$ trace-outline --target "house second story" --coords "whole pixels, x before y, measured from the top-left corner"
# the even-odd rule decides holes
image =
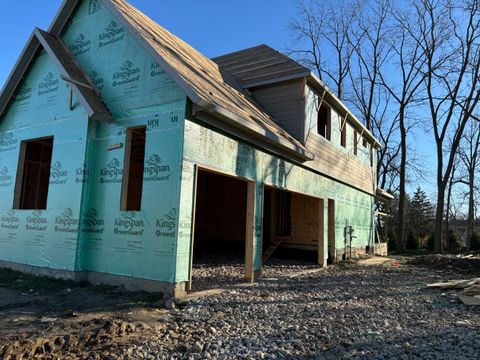
[[[347,108],[309,69],[266,45],[262,45],[225,55],[213,59],[223,69],[234,77],[240,86],[248,91],[261,107],[274,117],[277,122],[297,140],[304,145],[313,156],[313,160],[305,161],[305,165],[335,179],[369,192],[375,191],[376,150],[380,145],[371,133]]]

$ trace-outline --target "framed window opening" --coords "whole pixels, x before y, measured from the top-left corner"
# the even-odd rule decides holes
[[[121,200],[121,211],[141,211],[141,204],[143,188],[144,165],[145,159],[146,131],[146,126],[140,126],[138,127],[132,127],[127,129],[126,143],[125,148],[124,174],[123,176]]]
[[[357,156],[358,156],[358,134],[356,130],[354,130],[354,155]]]
[[[347,129],[347,124],[345,119],[344,118],[340,118],[341,128],[341,145],[342,147],[346,147]]]
[[[50,176],[53,147],[53,136],[22,141],[20,146],[20,150],[15,187],[13,208],[25,210],[43,210],[47,209],[47,204]]]
[[[317,118],[317,133],[328,140],[332,139],[331,138],[331,108],[323,102],[322,102],[318,111]]]

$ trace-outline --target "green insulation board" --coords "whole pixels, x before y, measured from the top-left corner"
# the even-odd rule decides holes
[[[101,1],[85,0],[80,4],[63,35],[63,39],[82,67],[95,83],[114,119],[112,123],[91,122],[75,98],[73,112],[68,109],[69,89],[44,51],[35,61],[0,127],[1,144],[0,161],[0,210],[2,218],[0,230],[0,260],[58,269],[81,271],[87,270],[170,282],[174,281],[177,221],[186,101],[186,97],[166,73]],[[12,210],[14,189],[21,141],[54,135],[54,141],[50,183],[46,211]],[[141,212],[126,212],[119,210],[125,157],[126,130],[129,126],[147,126],[143,190]]]
[[[255,204],[254,267],[257,271],[261,268],[262,244],[262,217],[263,189],[264,185],[273,186],[315,197],[325,199],[334,199],[336,204],[335,228],[336,248],[340,249],[345,247],[344,227],[353,226],[356,238],[353,239],[352,247],[368,246],[373,239],[372,221],[374,198],[370,195],[275,156],[255,148],[247,144],[202,126],[194,121],[186,120],[185,131],[183,168],[180,202],[180,224],[189,224],[192,220],[192,212],[194,182],[193,171],[195,165],[202,166],[230,175],[234,175],[255,181],[256,185]],[[189,272],[190,254],[190,238],[189,230],[179,228],[179,234],[177,256],[177,282],[187,281]],[[327,215],[324,220],[325,239],[327,239]],[[324,201],[325,214],[327,214],[328,201]],[[325,246],[325,258],[327,258],[327,246]]]
[[[45,52],[41,52],[23,82],[0,125],[0,260],[66,270],[74,270],[78,237],[78,222],[82,193],[82,178],[76,175],[77,169],[82,168],[85,161],[87,129],[87,115],[75,98],[72,112],[69,108],[69,90],[65,82],[60,80],[57,68]],[[14,193],[19,157],[20,145],[23,140],[53,136],[54,140],[50,175],[47,210],[13,210]]]

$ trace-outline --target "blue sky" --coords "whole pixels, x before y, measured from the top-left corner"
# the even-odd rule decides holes
[[[130,0],[131,3],[163,26],[207,56],[212,57],[263,43],[267,44],[281,51],[291,44],[291,40],[288,25],[296,13],[296,0],[290,0],[148,0]],[[47,29],[63,0],[15,0],[4,6],[0,14],[0,86],[2,87],[34,27]],[[423,131],[417,130],[410,146],[417,148],[419,155],[424,161],[427,181],[421,181],[420,185],[434,198],[433,186],[435,159],[432,146],[433,140],[430,136],[426,136]],[[408,191],[413,191],[418,184],[416,182],[408,186]]]

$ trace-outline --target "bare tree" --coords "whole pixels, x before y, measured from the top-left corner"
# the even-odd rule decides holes
[[[416,104],[419,100],[417,96],[423,83],[423,77],[420,70],[425,62],[420,44],[412,35],[418,28],[417,22],[413,19],[410,12],[401,9],[397,9],[393,11],[394,21],[392,25],[395,29],[395,36],[391,37],[392,56],[390,60],[394,61],[398,68],[398,79],[388,79],[381,70],[379,73],[379,77],[382,84],[396,103],[396,110],[399,123],[400,139],[399,190],[399,222],[397,232],[397,247],[399,251],[405,250],[405,214],[407,167],[407,135],[410,126],[408,122],[408,112],[411,105]]]
[[[454,163],[455,157],[467,123],[472,120],[472,114],[480,99],[480,92],[478,88],[480,81],[480,12],[478,0],[469,0],[455,4],[448,0],[419,0],[414,3],[420,26],[419,31],[413,34],[422,47],[423,56],[425,60],[425,82],[427,102],[436,146],[437,158],[437,200],[435,230],[435,253],[443,253],[443,226],[446,189],[450,178]],[[444,149],[447,134],[451,134],[452,143],[448,149]]]
[[[348,39],[354,52],[351,62],[350,81],[352,89],[353,95],[350,101],[360,114],[364,121],[368,130],[375,130],[375,125],[378,129],[383,127],[378,125],[384,121],[388,115],[389,94],[384,91],[378,81],[379,73],[388,59],[391,51],[391,45],[390,41],[391,31],[389,27],[390,14],[393,9],[389,0],[376,0],[367,5],[361,13],[357,14],[357,26],[351,29]],[[389,129],[394,127],[396,126],[390,126]]]
[[[326,4],[317,0],[311,0],[307,3],[302,1],[298,2],[299,14],[290,24],[290,30],[294,34],[296,43],[306,43],[306,48],[287,49],[287,53],[294,56],[308,67],[316,71],[320,79],[328,84],[333,88],[340,99],[344,99],[344,87],[349,75],[351,58],[353,53],[353,48],[348,36],[354,27],[354,23],[362,6],[360,2],[354,3],[344,0]],[[329,61],[322,61],[324,51],[329,53]]]
[[[465,169],[466,175],[460,182],[464,183],[468,188],[467,196],[468,200],[467,227],[466,248],[470,251],[473,228],[475,217],[475,203],[476,193],[478,190],[478,186],[475,181],[477,172],[480,167],[480,123],[472,122],[467,125],[465,133],[463,137],[462,146],[459,147],[458,155]]]

